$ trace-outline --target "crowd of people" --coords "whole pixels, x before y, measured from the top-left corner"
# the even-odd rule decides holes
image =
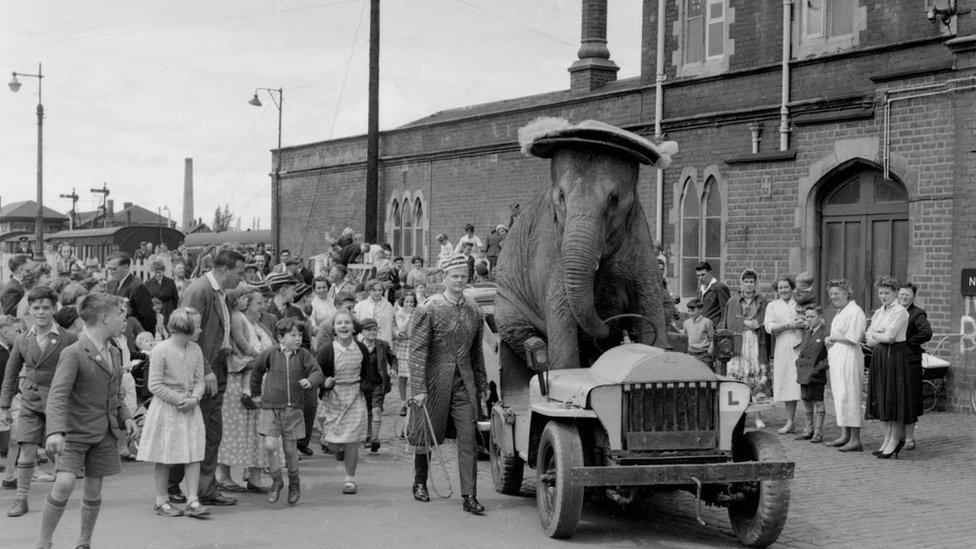
[[[155,515],[207,517],[213,506],[234,505],[236,494],[261,494],[275,504],[287,487],[287,504],[300,500],[299,454],[312,455],[316,445],[345,464],[341,493],[357,494],[356,476],[360,448],[379,453],[383,406],[394,385],[398,388],[401,417],[422,404],[425,414],[412,413],[402,434],[417,448],[413,498],[427,502],[426,473],[431,444],[443,441],[450,418],[458,435],[464,511],[483,514],[474,486],[475,423],[487,386],[481,343],[482,310],[462,293],[469,280],[488,277],[508,227],[498,226],[486,246],[472,239],[473,229],[434,268],[425,269],[423,257],[412,257],[408,268],[386,245],[370,246],[349,230],[324,254],[309,262],[282,249],[276,261],[263,248],[213,247],[194,257],[181,245],[175,253],[143,243],[137,252],[152,274],[146,281],[132,272],[133,256],[120,252],[109,255],[102,269],[97,261],[77,259],[68,246],[61,246],[56,262],[36,261],[24,253],[9,258],[10,280],[0,292],[0,423],[6,455],[3,488],[17,490],[7,515],[14,518],[28,513],[31,481],[54,481],[43,506],[38,546],[48,546],[77,478],[85,478],[79,547],[88,547],[100,506],[102,477],[118,473],[123,459],[155,463]],[[456,326],[458,310],[472,328],[461,337]],[[433,418],[433,432],[419,418],[423,415]],[[38,472],[47,461],[54,474]],[[469,358],[456,365],[458,352]],[[436,348],[445,356],[426,356]]]
[[[715,277],[708,262],[697,263],[698,296],[688,303],[689,318],[675,328],[687,336],[688,353],[712,364],[714,334],[718,329],[742,335],[741,351],[727,362],[728,374],[748,384],[759,401],[771,396],[774,403],[784,404],[787,421],[777,433],[785,435],[796,431],[795,415],[801,402],[805,424],[795,438],[821,444],[825,419],[824,394],[829,381],[840,438],[824,443],[843,452],[862,452],[861,427],[865,419],[881,420],[885,434],[882,444],[871,453],[881,459],[897,458],[901,451],[916,448],[915,426],[922,413],[922,347],[933,335],[925,310],[914,304],[918,291],[917,285],[887,276],[880,277],[874,285],[881,306],[868,319],[862,306],[854,301],[852,283],[842,279],[828,281],[825,288],[830,304],[817,304],[818,290],[810,273],[778,277],[771,283],[776,298],[769,300],[759,292],[760,278],[754,270],[746,269],[739,276],[739,293],[733,296],[727,287]],[[760,413],[754,421],[758,429],[766,428]],[[867,379],[866,401],[862,390],[865,375]]]

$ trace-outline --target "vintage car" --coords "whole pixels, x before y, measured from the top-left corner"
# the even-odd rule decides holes
[[[787,519],[794,463],[788,461],[778,440],[766,432],[744,430],[746,413],[751,405],[749,388],[744,384],[713,372],[709,367],[689,355],[631,342],[608,349],[590,368],[558,369],[549,364],[545,341],[531,337],[524,352],[530,364],[497,337],[491,305],[495,288],[481,287],[467,290],[486,311],[485,354],[489,378],[497,388],[497,402],[491,405],[490,422],[482,422],[482,428],[490,429],[489,456],[494,487],[502,494],[517,495],[521,490],[525,465],[535,470],[537,504],[543,529],[550,538],[571,537],[581,516],[584,492],[626,505],[652,490],[689,490],[700,502],[727,507],[733,530],[742,544],[761,548],[776,541]],[[732,343],[723,341],[719,351],[731,357]]]

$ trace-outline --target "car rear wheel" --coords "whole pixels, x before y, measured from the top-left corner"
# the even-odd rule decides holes
[[[786,521],[789,507],[791,486],[789,479],[760,481],[748,483],[736,483],[736,487],[746,494],[745,499],[730,505],[729,514],[733,530],[742,544],[751,547],[765,547],[773,543],[781,533]],[[758,431],[750,431],[733,441],[734,460],[738,462],[745,461],[787,461],[785,453],[779,441],[769,433]]]
[[[581,514],[584,490],[582,486],[573,486],[570,482],[570,473],[572,469],[583,465],[582,445],[577,428],[573,425],[549,421],[544,430],[539,445],[537,459],[537,505],[540,515],[541,525],[548,536],[554,538],[566,538],[573,535]]]

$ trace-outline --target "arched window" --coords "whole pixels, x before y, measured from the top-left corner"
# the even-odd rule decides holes
[[[394,198],[391,208],[392,234],[392,243],[394,255],[400,255],[401,245],[402,222],[401,221],[402,215],[399,201]]]
[[[405,257],[411,257],[414,253],[413,229],[414,223],[410,199],[405,197],[401,213],[402,217],[402,253],[398,255]]]
[[[413,214],[414,220],[414,248],[413,255],[427,256],[424,252],[425,241],[424,228],[424,219],[423,221],[424,210],[421,198],[417,197],[414,202]]]
[[[681,198],[680,239],[680,288],[682,297],[691,297],[697,295],[697,282],[695,276],[695,265],[701,261],[709,261],[717,278],[721,278],[722,248],[722,201],[718,184],[714,176],[709,176],[700,195],[694,182],[690,179],[686,182]]]

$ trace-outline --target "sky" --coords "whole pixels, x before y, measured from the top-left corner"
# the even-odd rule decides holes
[[[39,61],[43,66],[44,143],[43,148],[44,204],[64,213],[72,204],[58,195],[78,191],[78,211],[95,209],[101,200],[89,190],[106,184],[118,210],[129,201],[181,221],[184,158],[194,160],[195,215],[210,224],[216,208],[227,205],[247,229],[257,221],[262,229],[270,228],[270,150],[277,145],[278,111],[267,92],[258,92],[264,107],[248,105],[256,87],[283,88],[282,145],[286,147],[365,133],[367,124],[369,0],[245,0],[93,1],[4,0],[0,24],[0,73],[36,73]],[[569,68],[579,46],[581,0],[386,0],[381,5],[380,130],[391,129],[441,110],[569,88]],[[21,77],[21,91],[0,90],[0,204],[36,198],[38,79]],[[621,68],[618,79],[640,75],[641,0],[612,0],[608,11],[608,44],[612,58]]]

